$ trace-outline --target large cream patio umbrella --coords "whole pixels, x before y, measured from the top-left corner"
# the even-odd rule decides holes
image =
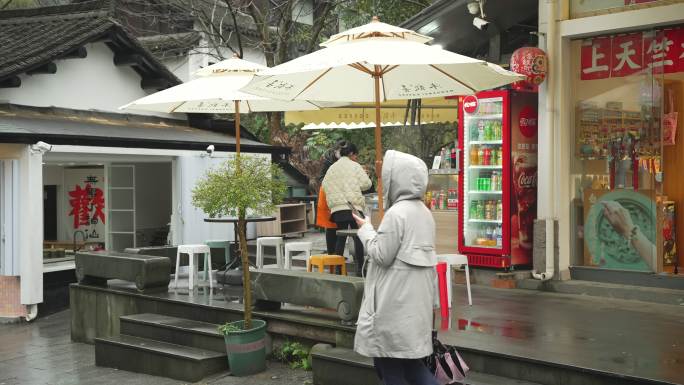
[[[318,105],[304,100],[288,101],[263,97],[241,92],[241,88],[248,84],[255,74],[268,68],[263,65],[240,59],[236,56],[204,68],[196,72],[199,77],[182,84],[155,93],[134,101],[119,108],[130,110],[139,110],[170,113],[235,113],[236,153],[240,154],[240,113],[282,111],[294,111],[315,110],[320,109]]]
[[[380,22],[374,17],[371,23],[335,35],[321,45],[325,48],[258,73],[242,91],[265,97],[287,100],[309,100],[339,102],[375,102],[375,137],[376,173],[378,178],[379,206],[381,217],[384,209],[381,170],[382,158],[380,103],[385,100],[400,99],[414,99],[455,95],[465,95],[502,86],[523,79],[521,75],[505,70],[500,66],[426,45],[432,38],[405,29]]]

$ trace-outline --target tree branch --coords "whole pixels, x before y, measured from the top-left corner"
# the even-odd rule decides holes
[[[237,24],[236,11],[232,6],[231,2],[230,0],[226,2],[226,3],[231,14],[233,23],[234,30],[236,34],[237,41],[239,53],[239,57],[242,58],[244,57],[242,41],[240,29],[238,23]]]

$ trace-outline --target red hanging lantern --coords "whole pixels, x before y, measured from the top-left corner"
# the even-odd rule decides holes
[[[511,71],[524,75],[526,79],[512,84],[513,89],[517,90],[532,91],[536,92],[539,85],[545,80],[548,69],[548,60],[545,52],[539,48],[535,47],[522,47],[513,52],[510,63]]]

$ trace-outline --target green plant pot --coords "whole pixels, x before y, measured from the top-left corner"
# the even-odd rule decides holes
[[[236,331],[230,331],[224,336],[225,340],[229,366],[233,376],[244,376],[261,372],[266,369],[265,339],[266,329],[266,322],[262,320],[253,319],[251,329],[243,330],[244,321],[238,321],[230,323],[240,329]]]

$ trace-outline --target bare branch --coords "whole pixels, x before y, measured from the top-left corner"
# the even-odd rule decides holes
[[[231,1],[227,1],[226,3],[231,14],[235,33],[236,33],[237,42],[239,51],[239,57],[242,58],[244,57],[243,52],[243,48],[241,34],[240,29],[237,22],[236,15],[236,10],[234,10],[231,4]]]

